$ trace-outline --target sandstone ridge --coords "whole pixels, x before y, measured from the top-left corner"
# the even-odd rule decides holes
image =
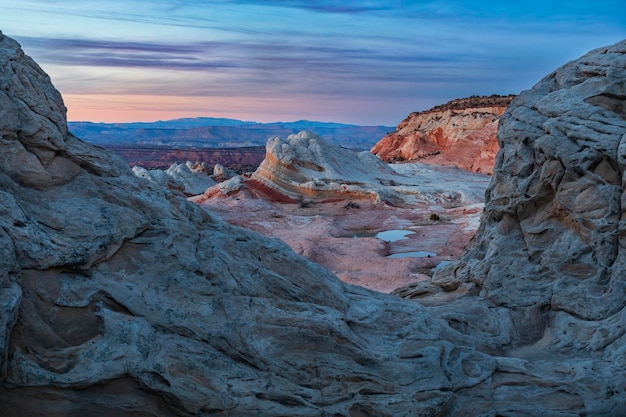
[[[410,161],[418,161],[432,164],[453,165],[470,171],[491,174],[493,170],[493,162],[498,149],[496,133],[499,119],[514,96],[499,96],[495,95],[457,99],[426,111],[412,113],[397,126],[396,131],[385,136],[370,151],[387,162]]]

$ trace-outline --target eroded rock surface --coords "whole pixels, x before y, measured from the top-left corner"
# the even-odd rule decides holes
[[[514,96],[494,96],[490,97],[475,97],[456,100],[423,112],[412,113],[396,127],[396,131],[384,136],[370,151],[386,162],[409,161],[418,161],[431,164],[452,165],[475,172],[490,174],[493,172],[493,165],[498,148],[497,135],[498,121]]]
[[[626,137],[626,40],[613,46],[595,50],[555,71],[513,101],[500,122],[499,138],[501,150],[496,160],[494,178],[488,190],[482,224],[463,258],[435,275],[429,284],[420,283],[397,292],[430,304],[455,327],[467,333],[488,335],[483,342],[508,345],[506,355],[534,359],[530,361],[510,362],[488,382],[459,393],[448,410],[462,410],[474,416],[489,405],[474,398],[494,398],[488,401],[494,410],[517,409],[517,415],[537,415],[537,404],[521,405],[521,397],[533,392],[534,398],[542,398],[551,415],[624,415],[626,408],[626,233],[625,225]],[[473,310],[472,321],[466,319]]]
[[[67,133],[62,100],[41,69],[10,39],[0,34],[0,213],[0,225],[0,409],[5,416],[49,415],[148,416],[497,416],[621,416],[626,408],[626,361],[623,207],[626,41],[591,53],[557,70],[516,100],[504,117],[500,131],[501,148],[481,228],[463,260],[435,275],[432,280],[404,290],[405,296],[417,296],[431,307],[344,284],[328,271],[294,254],[284,243],[227,224],[170,191],[136,177],[123,161],[102,148],[89,146]]]
[[[284,243],[225,223],[167,189],[136,177],[124,162],[105,149],[88,145],[67,133],[62,99],[41,69],[10,39],[0,34],[0,130],[1,134],[0,263],[0,409],[5,417],[37,415],[160,416],[220,415],[239,416],[276,416],[437,415],[454,392],[489,379],[497,360],[479,352],[419,304],[344,284],[326,270],[294,254]]]
[[[212,188],[208,194],[191,198],[209,211],[220,215],[229,223],[252,229],[264,235],[279,238],[285,242],[297,253],[329,269],[344,281],[380,291],[390,292],[401,286],[429,278],[435,268],[446,262],[457,259],[463,254],[465,246],[477,230],[483,206],[484,193],[491,177],[461,170],[455,167],[440,167],[431,165],[406,163],[388,165],[397,173],[395,185],[384,186],[377,184],[379,195],[396,195],[403,205],[390,205],[370,199],[350,199],[348,194],[345,200],[321,203],[309,200],[307,196],[297,203],[280,203],[267,198],[247,186],[242,177],[235,177]],[[378,232],[396,234],[406,231],[406,236],[389,242],[376,237]]]
[[[198,203],[214,197],[231,196],[244,190],[267,200],[285,203],[299,203],[347,201],[354,199],[365,199],[397,206],[410,206],[426,202],[448,208],[482,203],[489,177],[446,167],[437,167],[410,165],[406,167],[388,165],[369,152],[356,153],[333,144],[309,132],[303,131],[286,139],[275,137],[268,139],[266,157],[255,172],[251,175],[234,177],[207,190],[203,196],[193,199]],[[468,185],[460,185],[465,181]]]
[[[316,135],[306,131],[285,138],[273,137],[268,140],[266,147],[266,157],[248,181],[249,186],[278,201],[293,202],[303,196],[319,200],[330,200],[351,197],[367,197],[376,193],[377,188],[389,177],[396,174],[378,158],[367,152],[355,153],[327,141]]]
[[[206,165],[202,163],[193,163],[188,160],[185,164],[173,163],[170,167],[165,170],[155,169],[149,169],[136,165],[132,168],[135,175],[166,187],[174,191],[179,191],[188,196],[203,194],[209,188],[217,184],[209,174]]]

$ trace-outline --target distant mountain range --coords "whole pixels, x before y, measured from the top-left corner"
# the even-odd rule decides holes
[[[165,146],[179,148],[228,148],[258,146],[264,146],[268,138],[278,136],[285,138],[291,134],[306,130],[316,134],[332,142],[351,149],[368,150],[378,141],[389,132],[394,131],[396,127],[382,126],[362,126],[347,124],[303,120],[292,122],[261,123],[234,119],[201,117],[152,122],[116,123],[68,122],[69,129],[76,136],[86,141],[103,145],[148,146]]]

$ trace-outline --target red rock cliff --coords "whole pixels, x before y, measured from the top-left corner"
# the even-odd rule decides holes
[[[489,174],[493,173],[493,163],[498,150],[497,137],[498,120],[504,112],[514,96],[473,97],[454,100],[426,111],[411,114],[398,125],[396,131],[385,136],[370,150],[386,162],[418,160],[422,162],[445,165],[454,165],[467,170]]]

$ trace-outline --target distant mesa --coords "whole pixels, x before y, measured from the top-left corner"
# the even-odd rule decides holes
[[[185,147],[162,145],[128,144],[130,145],[104,144],[104,146],[124,158],[131,167],[138,166],[150,169],[168,169],[172,163],[181,164],[191,161],[211,166],[218,164],[224,165],[240,172],[253,171],[265,157],[265,146],[241,146],[233,148]]]
[[[476,96],[454,100],[426,111],[411,114],[398,125],[395,131],[384,136],[370,151],[387,162],[417,161],[430,164],[451,165],[478,173],[492,174],[494,162],[498,149],[497,134],[498,122],[515,95],[503,96],[493,95],[491,96]]]
[[[349,124],[303,120],[287,122],[259,123],[230,119],[202,117],[198,118],[177,119],[165,121],[137,123],[115,123],[69,122],[68,125],[71,132],[87,141],[109,147],[113,146],[123,149],[141,147],[187,149],[258,147],[265,145],[268,138],[274,136],[284,137],[306,130],[316,134],[331,142],[350,149],[361,150],[369,149],[387,132],[394,128],[386,126],[361,126]]]
[[[220,164],[227,166],[239,172],[253,171],[264,158],[267,139],[274,136],[284,137],[305,130],[312,132],[330,142],[355,151],[368,150],[387,132],[393,128],[385,126],[360,126],[348,124],[302,120],[291,122],[261,123],[219,118],[199,117],[153,122],[117,123],[69,122],[69,129],[76,136],[114,151],[121,156],[132,166],[138,165],[150,169],[166,169],[173,163],[183,164],[187,161],[195,161],[209,165]]]

